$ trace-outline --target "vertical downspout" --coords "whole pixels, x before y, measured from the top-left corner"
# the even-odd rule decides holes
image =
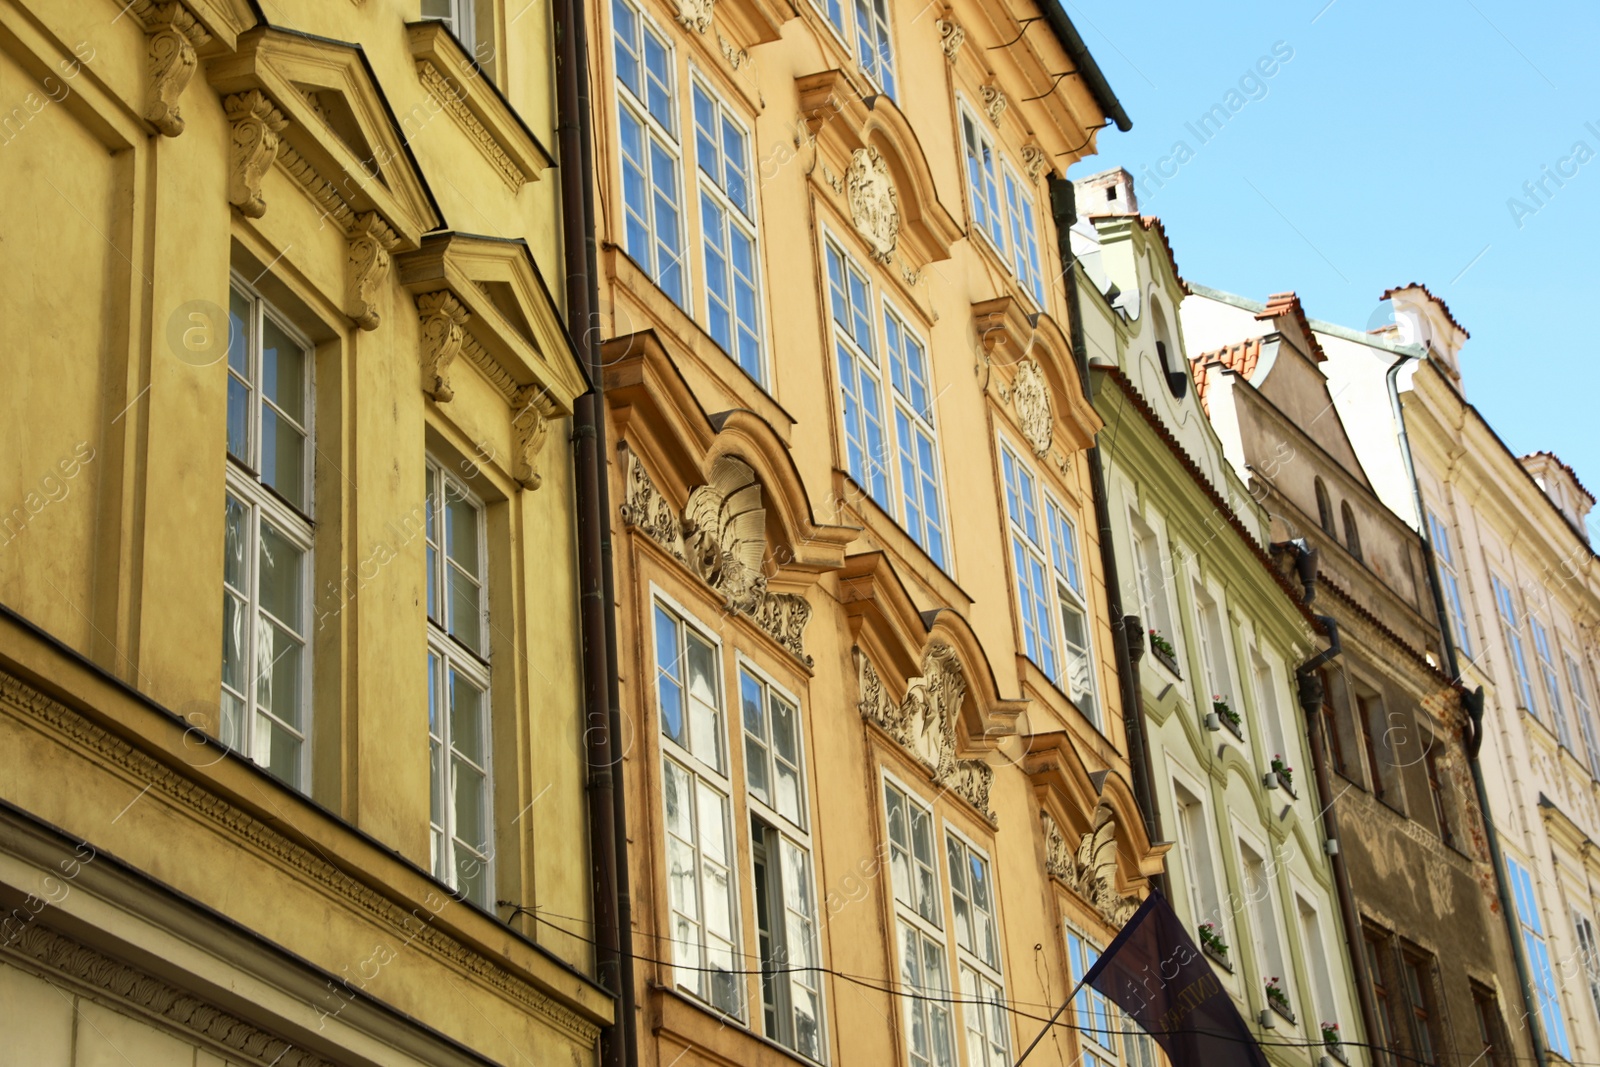
[[[619,728],[613,606],[611,591],[608,487],[606,479],[603,374],[598,342],[595,226],[593,199],[593,157],[584,0],[560,0],[556,10],[557,50],[557,131],[562,207],[566,310],[570,333],[592,386],[575,404],[573,428],[578,515],[580,617],[585,718],[584,743],[588,774],[586,793],[589,823],[597,981],[616,997],[614,1021],[600,1033],[600,1063],[607,1067],[626,1067],[634,1061],[632,954],[623,950],[620,913],[625,906],[625,814],[618,782],[615,737]]]
[[[1533,1020],[1531,1032],[1536,1067],[1547,1067],[1545,1038],[1523,946],[1479,758],[1483,739],[1483,690],[1479,686],[1473,694],[1461,693],[1470,728],[1464,742],[1495,877],[1499,901],[1524,1003],[1525,1017]],[[1430,526],[1416,473],[1397,384],[1399,370],[1411,356],[1401,353],[1386,373],[1386,382],[1402,458],[1422,536],[1424,570],[1431,592],[1449,674],[1458,689],[1461,685],[1460,667],[1441,587],[1435,569],[1435,554]]]
[[[1342,643],[1337,622],[1332,617],[1317,615],[1330,636],[1327,647],[1296,668],[1297,694],[1304,718],[1318,793],[1324,802],[1322,816],[1324,841],[1339,842],[1339,830],[1327,747],[1320,721],[1325,695],[1320,669],[1342,653]],[[1338,905],[1357,992],[1357,1003],[1367,1041],[1374,1047],[1379,1030],[1376,1025],[1378,1015],[1365,956],[1362,929],[1346,863],[1341,849],[1330,854]],[[1308,548],[1303,540],[1290,542],[1296,553],[1296,565],[1304,591],[1302,603],[1309,606],[1315,598],[1317,567],[1315,550]]]
[[[1124,615],[1113,541],[1113,532],[1100,448],[1097,441],[1087,453],[1109,617],[1112,621],[1113,646],[1135,797],[1143,815],[1147,839],[1153,843],[1164,840],[1153,793],[1148,736],[1145,729],[1139,662],[1144,652],[1143,632],[1137,616]],[[1092,385],[1084,336],[1082,307],[1070,237],[1071,228],[1076,220],[1074,186],[1066,177],[1052,176],[1049,181],[1051,208],[1056,227],[1070,319],[1069,337],[1085,397],[1092,401]],[[1159,892],[1170,899],[1170,886],[1164,870],[1152,878]],[[1132,644],[1137,634],[1137,650]]]

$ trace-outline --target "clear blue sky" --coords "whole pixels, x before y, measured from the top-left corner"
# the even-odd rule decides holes
[[[1412,281],[1428,284],[1472,335],[1462,354],[1465,392],[1514,452],[1554,450],[1600,495],[1600,366],[1593,324],[1600,301],[1600,66],[1600,7],[1591,0],[1539,3],[1490,0],[1234,0],[1223,3],[1064,0],[1064,5],[1134,123],[1131,132],[1102,131],[1098,154],[1073,167],[1072,178],[1120,164],[1135,175],[1143,212],[1161,216],[1186,279],[1260,300],[1276,290],[1295,289],[1312,317],[1363,328],[1380,312],[1383,290]],[[1203,143],[1188,126],[1218,103],[1238,109]],[[1293,58],[1256,68],[1277,44]],[[1194,154],[1182,163],[1172,153],[1179,140]],[[1592,538],[1600,546],[1600,522],[1591,514]],[[1544,177],[1562,168],[1564,186]],[[1522,187],[1534,181],[1538,202]]]

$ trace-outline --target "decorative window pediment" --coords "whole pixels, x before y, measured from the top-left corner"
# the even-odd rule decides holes
[[[308,195],[327,221],[346,232],[350,246],[345,312],[366,330],[378,325],[377,297],[387,279],[391,254],[417,249],[423,234],[439,227],[442,217],[406,146],[407,133],[386,102],[360,50],[353,45],[262,27],[238,37],[236,53],[208,63],[208,79],[221,94],[231,132],[229,199],[247,217],[261,217],[267,209],[261,182],[274,162]]]
[[[589,388],[587,379],[570,345],[561,314],[524,243],[445,232],[426,237],[419,249],[398,258],[399,281],[414,296],[420,323],[421,388],[441,404],[454,398],[452,379],[458,360],[469,364],[500,393],[512,409],[515,447],[513,474],[526,488],[537,488],[541,479],[538,466],[550,419],[571,415],[575,399]]]
[[[1121,928],[1140,905],[1140,897],[1121,894],[1117,888],[1118,849],[1115,814],[1107,804],[1101,804],[1094,809],[1090,828],[1072,843],[1048,810],[1041,810],[1041,821],[1045,840],[1047,873],[1090,905],[1114,928]]]
[[[882,92],[862,98],[842,71],[830,70],[797,78],[801,120],[818,157],[812,173],[846,201],[846,212],[876,257],[885,263],[898,250],[913,274],[930,261],[949,259],[951,245],[964,235],[960,224],[939,200],[933,176],[917,136],[893,100]]]
[[[1053,448],[1066,456],[1091,447],[1103,422],[1085,395],[1068,337],[1048,314],[1029,314],[1021,303],[1009,295],[971,305],[984,363],[979,372],[983,388],[998,398],[1037,457],[1049,456]],[[1064,466],[1064,457],[1056,465]]]
[[[502,96],[484,72],[466,54],[443,21],[433,19],[407,24],[408,41],[422,87],[459,125],[514,192],[525,183],[538,180],[544,170],[554,165],[554,159]]]

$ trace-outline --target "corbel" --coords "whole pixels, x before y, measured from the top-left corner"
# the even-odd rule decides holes
[[[420,294],[415,298],[421,325],[421,358],[423,390],[438,403],[450,402],[454,395],[449,379],[451,367],[463,348],[466,337],[464,327],[471,315],[448,289]]]
[[[391,253],[399,244],[399,239],[393,228],[375,210],[356,215],[349,228],[348,274],[345,312],[364,330],[376,329],[380,321],[379,298],[388,280],[391,262]]]
[[[983,101],[983,110],[994,125],[998,126],[1002,115],[1008,106],[1008,101],[1004,92],[995,84],[980,86],[980,94]]]
[[[958,55],[966,39],[966,31],[960,24],[952,20],[942,18],[937,20],[937,26],[940,36],[940,47],[949,63],[955,63]]]
[[[229,200],[247,217],[260,218],[267,208],[262,195],[262,180],[278,152],[281,133],[289,123],[268,96],[257,88],[227,96],[223,102],[225,115],[231,125]]]
[[[513,477],[526,488],[534,491],[541,485],[542,476],[538,469],[539,456],[548,435],[550,421],[560,414],[560,409],[545,389],[533,384],[519,390],[514,401],[515,410],[512,421],[514,434]]]
[[[146,31],[148,63],[145,110],[143,117],[165,136],[175,137],[182,133],[185,125],[177,104],[198,66],[197,50],[211,41],[211,36],[186,5],[178,0],[137,0],[131,11]]]

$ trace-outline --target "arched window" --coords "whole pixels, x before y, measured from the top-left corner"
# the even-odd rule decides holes
[[[1362,552],[1358,528],[1353,511],[1347,501],[1341,503],[1341,511],[1346,547],[1357,559],[1362,559]]]
[[[1333,536],[1337,536],[1337,531],[1334,526],[1333,515],[1330,499],[1323,481],[1319,478],[1315,479],[1314,486],[1318,511],[1319,522],[1324,531]]]

